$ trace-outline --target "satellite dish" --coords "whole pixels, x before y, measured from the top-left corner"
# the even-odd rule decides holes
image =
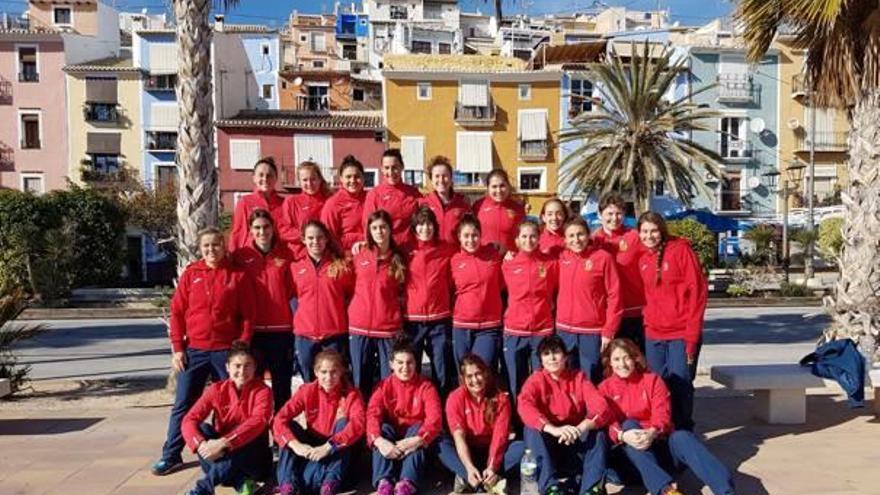
[[[758,134],[762,133],[766,129],[766,125],[765,120],[759,117],[757,118],[751,119],[750,124],[750,129],[753,133]]]
[[[297,77],[293,80],[293,84],[296,86],[298,86],[302,85],[303,81],[302,77]]]
[[[761,181],[759,177],[755,176],[748,178],[747,184],[750,189],[754,189],[760,186],[761,185]]]

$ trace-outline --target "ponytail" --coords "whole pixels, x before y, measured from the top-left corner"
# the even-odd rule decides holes
[[[661,235],[660,243],[657,249],[657,254],[656,273],[655,284],[658,285],[662,282],[663,261],[666,245],[669,239],[668,227],[664,218],[658,213],[652,211],[648,211],[639,216],[637,228],[640,230],[643,223],[650,223],[656,225]]]

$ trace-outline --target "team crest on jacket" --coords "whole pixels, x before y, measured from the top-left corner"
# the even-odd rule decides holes
[[[273,260],[276,267],[280,267],[284,265],[284,259],[283,259],[279,257],[275,257],[274,260]]]
[[[627,242],[623,239],[622,238],[619,242],[619,251],[623,252],[627,251],[628,247],[628,246]]]
[[[546,277],[546,268],[542,265],[541,264],[538,268],[538,276],[543,278]]]
[[[588,260],[590,259],[584,261],[584,270],[590,272],[588,271],[592,271],[593,267],[593,265],[592,260]]]
[[[507,208],[506,210],[508,217],[512,219],[515,218],[516,214],[516,212],[512,209]]]

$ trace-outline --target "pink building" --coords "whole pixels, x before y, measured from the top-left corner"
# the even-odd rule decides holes
[[[261,157],[272,156],[279,168],[279,189],[292,192],[297,189],[295,168],[298,163],[308,160],[318,163],[325,178],[335,177],[335,168],[346,155],[352,154],[362,162],[367,170],[365,180],[368,188],[378,183],[378,169],[385,146],[383,121],[381,111],[300,112],[296,111],[246,111],[231,119],[221,120],[216,123],[217,129],[220,199],[224,210],[231,212],[238,198],[252,191],[252,170],[255,162]]]

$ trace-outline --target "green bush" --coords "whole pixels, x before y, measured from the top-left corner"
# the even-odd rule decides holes
[[[669,233],[676,236],[688,239],[691,245],[699,259],[704,270],[707,270],[714,265],[717,251],[717,240],[715,235],[703,224],[691,218],[681,219],[668,222]]]
[[[749,288],[742,285],[736,284],[730,284],[726,290],[726,294],[730,296],[735,298],[751,296],[752,292]]]
[[[755,246],[752,256],[744,255],[744,264],[766,265],[770,265],[774,263],[776,258],[776,253],[773,245],[777,238],[777,232],[774,226],[767,224],[758,224],[743,234],[743,238],[752,242]]]
[[[796,284],[791,283],[787,282],[783,282],[780,284],[779,295],[782,297],[804,297],[810,295],[810,292],[806,285]]]
[[[820,253],[826,260],[835,261],[837,256],[839,256],[843,245],[843,236],[842,232],[843,222],[843,218],[839,217],[830,217],[825,219],[819,224],[818,233],[818,245]]]

